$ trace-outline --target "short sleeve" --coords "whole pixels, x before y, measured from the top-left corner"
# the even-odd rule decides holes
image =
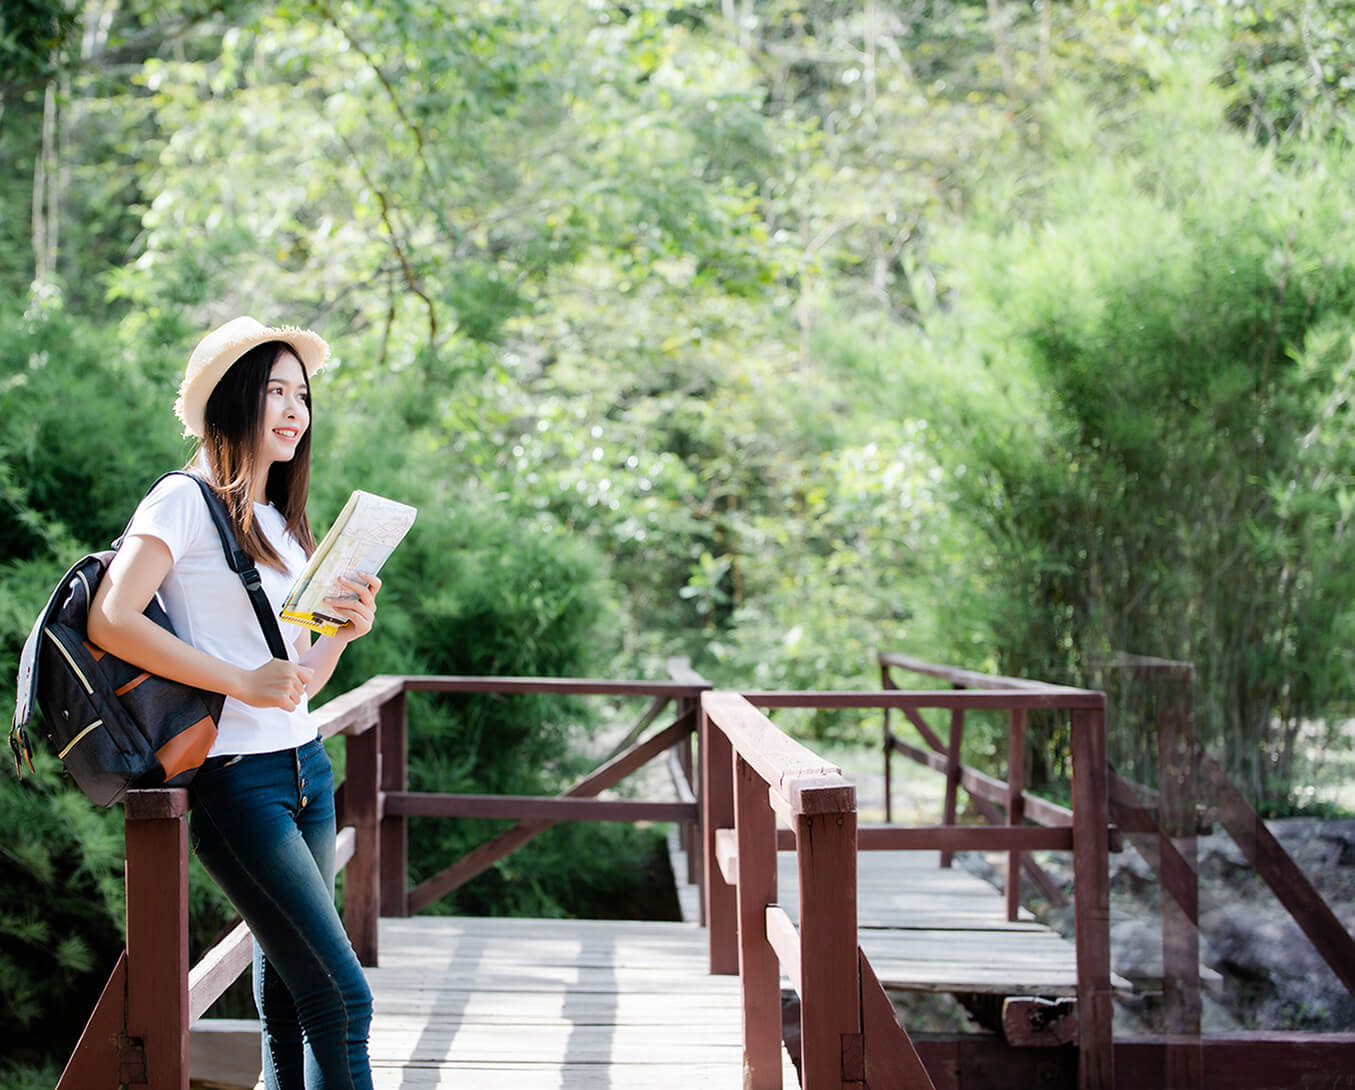
[[[198,484],[187,476],[175,475],[167,478],[155,486],[139,505],[124,536],[148,536],[162,541],[168,548],[175,563],[180,562],[193,543],[209,528],[210,518]]]

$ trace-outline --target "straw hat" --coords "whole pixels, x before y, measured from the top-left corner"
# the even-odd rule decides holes
[[[192,352],[174,407],[175,414],[185,424],[184,435],[202,439],[205,430],[204,411],[213,389],[233,364],[252,348],[270,341],[282,341],[291,346],[305,368],[308,378],[313,378],[329,360],[329,346],[317,333],[293,327],[268,327],[247,315],[233,319],[204,336]]]

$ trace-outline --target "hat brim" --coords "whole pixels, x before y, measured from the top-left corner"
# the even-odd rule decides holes
[[[184,423],[184,437],[202,438],[205,433],[205,408],[213,390],[234,364],[251,349],[272,341],[280,341],[290,346],[304,367],[308,380],[323,370],[330,360],[329,346],[319,335],[310,330],[293,327],[270,327],[256,330],[246,335],[224,341],[218,346],[212,358],[183,379],[174,407],[175,415]]]

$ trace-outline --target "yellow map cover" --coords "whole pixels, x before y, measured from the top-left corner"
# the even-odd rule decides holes
[[[290,590],[282,610],[282,619],[328,636],[334,635],[348,621],[325,614],[322,601],[327,597],[356,597],[342,590],[338,580],[341,575],[351,577],[360,572],[376,574],[413,524],[418,511],[414,507],[367,492],[355,490]]]

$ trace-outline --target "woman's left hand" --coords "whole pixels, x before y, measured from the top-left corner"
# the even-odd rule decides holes
[[[339,577],[339,583],[344,589],[354,593],[357,597],[328,597],[323,600],[329,612],[350,622],[340,627],[333,638],[347,643],[370,632],[373,624],[376,608],[375,596],[382,584],[376,575],[359,572],[353,577]]]

